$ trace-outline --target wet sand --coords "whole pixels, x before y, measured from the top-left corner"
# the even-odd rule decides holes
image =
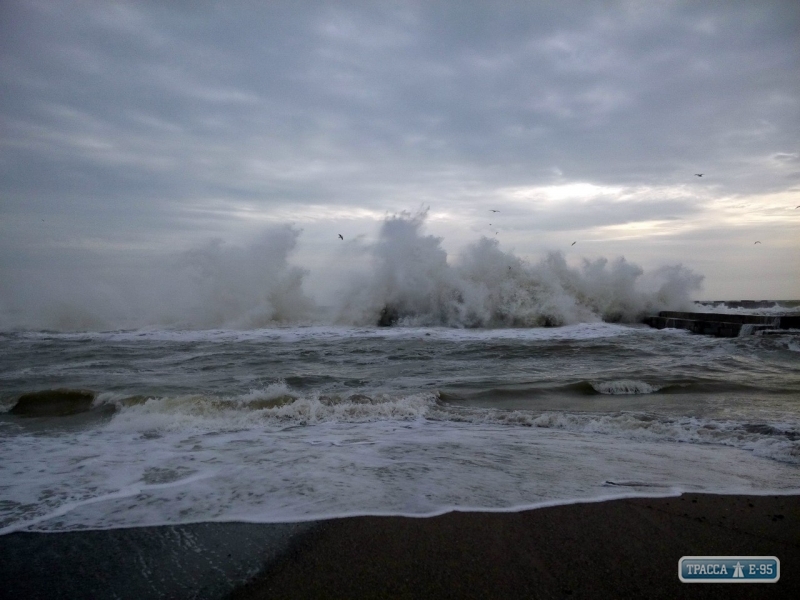
[[[232,595],[235,600],[263,598],[795,598],[800,598],[800,496],[747,497],[686,494],[676,498],[620,500],[546,508],[516,513],[452,513],[434,518],[360,517],[323,522],[308,535],[298,539],[289,552]],[[781,580],[773,584],[684,584],[678,580],[678,560],[685,555],[732,555],[777,556],[781,562]]]
[[[800,598],[800,496],[725,496],[688,494],[672,498],[619,500],[545,508],[515,513],[451,513],[434,518],[356,517],[309,523],[283,524],[215,523],[67,533],[16,533],[0,536],[0,597],[15,598],[307,598]],[[678,580],[678,560],[685,555],[775,555],[781,560],[781,578],[777,584],[684,584]]]

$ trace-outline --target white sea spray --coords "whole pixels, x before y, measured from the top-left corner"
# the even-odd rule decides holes
[[[290,226],[268,228],[254,239],[242,244],[226,244],[219,240],[213,240],[183,252],[134,260],[117,260],[104,256],[79,254],[65,264],[59,264],[17,284],[7,298],[0,298],[0,329],[22,329],[68,331],[95,331],[152,327],[203,329],[222,327],[249,329],[286,322],[299,323],[312,314],[313,303],[303,290],[304,270],[289,263],[289,257],[296,245],[300,231]]]
[[[325,306],[316,305],[303,286],[309,272],[289,261],[302,233],[291,225],[268,228],[255,238],[231,244],[215,239],[183,252],[122,260],[96,254],[66,253],[63,260],[33,277],[0,287],[0,330],[95,331],[138,328],[207,329],[221,328],[245,330],[283,324],[315,323],[324,324],[374,325],[380,321],[408,326],[481,327],[538,327],[603,321],[631,323],[659,310],[691,308],[690,297],[698,290],[703,277],[678,264],[647,272],[624,258],[583,260],[580,265],[571,265],[560,252],[550,253],[534,263],[501,249],[496,239],[482,238],[467,246],[457,257],[449,257],[439,238],[424,233],[426,211],[413,215],[405,213],[385,218],[377,241],[355,249],[370,267],[363,271],[354,260],[348,282],[337,296],[325,299]]]
[[[406,325],[462,327],[521,327],[554,326],[592,321],[635,322],[653,311],[689,308],[691,294],[699,288],[703,277],[681,266],[664,267],[646,275],[640,267],[620,258],[612,261],[602,258],[591,261],[585,259],[580,267],[570,267],[562,253],[551,253],[537,263],[530,263],[500,248],[497,240],[484,238],[470,245],[451,264],[439,238],[423,234],[426,213],[404,214],[385,220],[377,243],[365,249],[372,258],[372,270],[356,277],[340,302],[339,321],[351,324],[373,324],[383,318]]]

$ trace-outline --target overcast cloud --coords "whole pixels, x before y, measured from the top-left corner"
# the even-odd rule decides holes
[[[562,250],[569,260],[620,256],[646,267],[681,263],[706,276],[704,298],[800,298],[800,153],[800,5],[796,2],[341,2],[78,2],[5,0],[0,6],[0,268],[2,301],[9,302],[17,285],[61,264],[113,263],[154,252],[178,252],[216,237],[234,244],[254,236],[267,225],[290,223],[303,230],[291,261],[310,270],[311,290],[326,290],[343,267],[335,252],[348,256],[337,235],[370,241],[386,214],[430,206],[426,230],[442,237],[451,255],[483,235],[499,239],[501,247],[533,261],[549,250]]]

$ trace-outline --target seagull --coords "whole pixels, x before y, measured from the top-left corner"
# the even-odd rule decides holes
[[[572,243],[571,246],[574,246],[577,242],[576,241]]]
[[[501,211],[498,210],[490,209],[490,212],[497,213]]]
[[[342,240],[344,239],[342,235],[343,234],[338,234],[338,237]]]
[[[761,242],[759,241],[757,241],[753,243],[755,244],[753,245],[757,244],[761,244]]]
[[[703,175],[702,173],[696,173],[695,176],[700,177],[704,176]]]

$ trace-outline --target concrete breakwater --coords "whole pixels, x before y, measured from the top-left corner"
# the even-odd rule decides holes
[[[756,309],[773,308],[780,308],[788,311],[795,310],[800,310],[800,300],[713,300],[711,301],[698,301],[699,304],[713,308],[717,307],[732,308]]]
[[[659,315],[645,318],[643,322],[657,329],[671,328],[686,329],[696,333],[721,337],[735,337],[765,331],[775,331],[800,328],[800,315],[744,315],[738,314],[661,311]]]

